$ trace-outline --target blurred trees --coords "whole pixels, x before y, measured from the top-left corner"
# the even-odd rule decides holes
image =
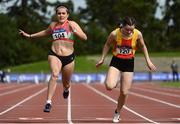
[[[155,18],[155,14],[158,4],[156,0],[152,0],[148,1],[140,0],[132,1],[134,0],[102,0],[98,1],[92,0],[86,0],[87,8],[79,8],[77,12],[74,12],[74,6],[72,0],[68,0],[66,3],[71,9],[70,19],[75,20],[82,28],[86,33],[88,37],[88,42],[80,42],[78,38],[75,44],[75,49],[76,54],[100,54],[103,46],[109,34],[113,29],[117,27],[119,20],[126,16],[133,16],[137,21],[137,27],[143,34],[146,43],[150,51],[157,51],[174,50],[178,51],[180,48],[180,42],[179,44],[180,37],[179,33],[180,27],[180,13],[178,8],[180,7],[180,2],[177,0],[166,0],[166,3],[164,7],[163,19],[159,19]],[[19,28],[31,33],[46,29],[52,19],[53,21],[55,17],[54,13],[54,9],[60,2],[51,3],[45,0],[0,0],[0,7],[5,6],[7,11],[4,13],[0,12],[0,23],[1,27],[0,34],[0,43],[1,47],[0,52],[0,68],[7,66],[20,64],[29,62],[42,60],[47,59],[47,54],[50,48],[51,42],[50,43],[51,37],[41,38],[31,40],[20,37],[18,33]]]
[[[120,20],[126,16],[133,16],[137,21],[137,28],[143,32],[145,40],[147,41],[146,43],[155,50],[156,48],[153,47],[157,47],[152,43],[155,38],[156,41],[159,40],[159,36],[158,36],[162,29],[161,28],[160,23],[158,23],[158,19],[157,21],[154,16],[156,11],[157,5],[157,4],[156,0],[147,1],[141,0],[135,0],[137,1],[129,0],[103,0],[96,2],[98,1],[90,0],[86,0],[87,2],[87,8],[81,10],[82,18],[87,21],[88,33],[88,41],[90,41],[94,42],[89,44],[87,49],[89,49],[88,51],[95,53],[100,52],[102,48],[105,41],[106,41],[107,37],[112,30],[117,27]],[[152,31],[157,33],[149,33]],[[90,50],[93,47],[93,51]],[[93,44],[97,44],[93,46],[92,47]]]
[[[0,68],[8,66],[18,65],[19,64],[42,60],[47,59],[47,55],[50,48],[50,37],[33,39],[29,39],[22,37],[17,33],[19,33],[19,29],[21,29],[29,33],[37,32],[41,30],[44,30],[49,24],[51,20],[51,15],[52,17],[51,10],[55,12],[53,8],[59,4],[59,2],[54,3],[50,3],[46,1],[42,0],[10,0],[1,0],[0,2],[1,8],[7,5],[6,10],[8,11],[3,14],[2,12],[0,15],[0,23],[1,27],[0,34],[0,47],[1,45],[0,54]],[[70,0],[67,4],[71,6],[73,6],[71,1]],[[54,19],[53,15],[52,19]]]
[[[178,0],[166,0],[165,9],[165,15],[163,19],[163,21],[164,21],[166,25],[165,32],[165,36],[164,41],[166,44],[166,46],[164,46],[170,50],[173,50],[180,51],[180,34],[179,36],[180,28],[180,14],[179,10],[180,6],[180,1]]]

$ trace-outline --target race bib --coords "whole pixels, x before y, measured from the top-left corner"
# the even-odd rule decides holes
[[[116,51],[118,54],[124,54],[125,55],[132,54],[132,48],[131,47],[121,46],[117,46]]]
[[[68,38],[68,35],[65,29],[57,29],[59,30],[54,30],[52,36],[54,40],[62,38]]]

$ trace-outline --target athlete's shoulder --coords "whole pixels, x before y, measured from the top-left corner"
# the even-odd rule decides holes
[[[49,24],[51,25],[57,25],[55,24],[59,23],[54,21]]]
[[[115,31],[114,29],[110,34],[110,35],[115,36],[117,33],[116,29]]]
[[[121,28],[115,28],[114,31],[116,31],[116,32],[121,30],[119,29]]]
[[[116,36],[117,33],[116,30],[114,30],[110,32],[109,37],[110,39],[114,40]]]
[[[135,32],[138,34],[141,34],[141,31],[135,28],[134,31]]]
[[[113,30],[112,33],[115,34],[120,31],[120,28],[117,28]]]
[[[69,20],[68,19],[68,23],[73,26],[77,26],[78,25],[75,21]]]
[[[134,29],[134,32],[137,34],[138,38],[138,39],[142,37],[142,34],[140,30],[136,29]]]
[[[52,30],[58,22],[51,22],[49,26]]]
[[[76,23],[76,22],[72,20],[68,20],[69,23]]]

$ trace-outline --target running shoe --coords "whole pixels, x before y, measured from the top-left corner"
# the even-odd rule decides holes
[[[67,99],[69,95],[69,91],[70,90],[66,89],[63,91],[63,95],[64,99]]]
[[[50,112],[50,111],[52,107],[53,106],[49,103],[48,103],[45,105],[44,112]]]
[[[114,123],[118,123],[120,120],[120,114],[121,113],[117,112],[117,110],[115,110],[114,117],[113,116],[113,121]]]

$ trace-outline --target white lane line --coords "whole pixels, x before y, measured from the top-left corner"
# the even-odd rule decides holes
[[[85,84],[84,84],[86,87],[92,90],[98,94],[113,102],[117,104],[117,101],[108,96],[101,92],[89,85]],[[134,114],[152,123],[157,124],[161,124],[159,123],[154,121],[136,112],[130,109],[124,105],[123,108],[124,108]]]
[[[10,111],[15,108],[19,106],[21,104],[25,102],[38,95],[46,90],[48,88],[45,88],[43,89],[38,92],[37,92],[30,96],[20,102],[9,108],[4,111],[0,112],[0,115],[2,115],[8,112],[9,111]]]
[[[175,97],[179,97],[180,99],[180,95],[176,95],[171,93],[167,93],[160,91],[162,92],[158,91],[147,89],[138,88],[136,87],[137,88],[133,88],[131,89],[135,89],[147,92],[158,94],[170,96]]]
[[[152,89],[153,88],[155,90],[161,90],[162,91],[163,90],[164,92],[168,92],[167,91],[180,93],[180,89],[179,91],[178,88],[169,87],[171,88],[165,87],[152,87],[144,86],[146,87],[142,87],[140,88]],[[136,87],[140,87],[138,86],[133,86]]]
[[[43,118],[37,117],[20,117],[17,119],[22,120],[43,120]]]
[[[96,118],[96,120],[100,120],[103,121],[101,120],[105,121],[109,121],[107,120],[111,121],[113,119],[111,118]]]
[[[20,88],[6,92],[0,94],[0,96],[2,96],[10,94],[24,90],[29,89],[27,88],[31,88],[36,86],[38,85],[31,85],[29,86]]]
[[[68,104],[68,109],[67,116],[68,124],[74,124],[72,123],[71,112],[71,88],[70,86],[69,91]]]
[[[154,101],[168,105],[172,107],[179,108],[180,108],[180,106],[178,105],[173,104],[165,101],[160,100],[150,97],[139,94],[138,93],[130,92],[130,94],[136,96],[144,98],[150,100]]]
[[[171,119],[176,120],[180,121],[180,118],[173,118]]]

